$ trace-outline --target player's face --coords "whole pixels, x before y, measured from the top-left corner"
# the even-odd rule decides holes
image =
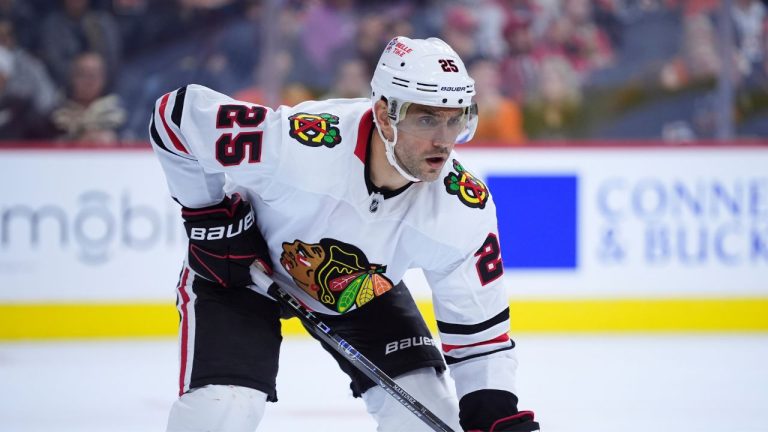
[[[433,181],[437,179],[453,148],[459,135],[466,127],[467,119],[463,109],[459,108],[439,108],[415,104],[408,107],[405,117],[397,123],[398,134],[397,143],[395,147],[395,154],[402,167],[415,177],[423,181]]]

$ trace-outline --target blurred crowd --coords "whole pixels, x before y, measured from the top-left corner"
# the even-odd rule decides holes
[[[763,0],[493,0],[435,1],[423,0],[376,2],[349,0],[0,0],[0,140],[52,140],[100,145],[125,145],[145,141],[148,115],[157,96],[190,82],[202,84],[244,100],[269,106],[335,97],[369,97],[369,81],[381,50],[392,36],[441,37],[459,53],[476,81],[480,120],[476,139],[516,145],[533,144],[538,140],[583,139],[661,139],[676,141],[715,138],[718,134],[718,115],[725,112],[737,136],[768,136],[768,8]]]

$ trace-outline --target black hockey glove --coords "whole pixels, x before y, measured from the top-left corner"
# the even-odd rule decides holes
[[[534,414],[530,411],[517,411],[517,404],[518,400],[515,395],[507,391],[486,389],[476,391],[463,396],[459,402],[460,414],[460,424],[464,430],[472,432],[498,432],[507,431],[526,432],[539,431],[539,425],[534,420]]]
[[[256,225],[256,217],[250,204],[242,199],[238,193],[231,197],[227,197],[217,205],[198,209],[182,208],[182,215],[189,240],[188,257],[188,265],[200,276],[226,287],[244,286],[252,283],[249,268],[255,262],[263,267],[267,274],[271,274],[272,268],[267,245]]]

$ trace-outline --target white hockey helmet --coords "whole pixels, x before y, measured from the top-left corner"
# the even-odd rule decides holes
[[[468,74],[463,62],[456,52],[446,43],[439,38],[417,39],[397,36],[388,43],[377,65],[371,84],[373,105],[382,98],[386,99],[389,117],[394,127],[395,135],[391,141],[384,137],[378,124],[377,129],[385,145],[388,160],[403,176],[412,181],[419,181],[401,168],[394,155],[394,149],[397,139],[397,127],[404,118],[410,103],[442,108],[462,108],[463,112],[456,135],[455,143],[464,143],[471,139],[477,127],[477,108],[472,99],[475,94],[474,81]]]

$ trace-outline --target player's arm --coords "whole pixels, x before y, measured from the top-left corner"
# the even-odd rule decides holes
[[[161,96],[156,102],[149,125],[150,140],[165,173],[171,194],[182,206],[182,214],[189,239],[188,264],[199,275],[223,286],[238,286],[250,283],[249,266],[255,261],[270,271],[269,256],[266,245],[257,228],[255,215],[250,204],[238,195],[226,196],[224,191],[225,173],[236,175],[246,169],[252,184],[266,184],[277,159],[277,149],[262,155],[262,138],[268,125],[279,123],[278,115],[261,106],[240,102],[201,86],[189,85]]]
[[[202,86],[191,84],[163,95],[156,101],[149,124],[150,141],[165,173],[171,195],[182,205],[192,208],[200,208],[220,203],[224,198],[225,173],[237,179],[240,184],[245,177],[250,188],[263,190],[269,183],[280,159],[281,113],[259,105],[238,101]]]
[[[171,195],[181,204],[192,208],[209,206],[221,202],[224,198],[224,190],[225,176],[223,170],[206,169],[201,162],[206,149],[203,137],[194,138],[181,129],[182,119],[187,123],[193,116],[195,121],[211,122],[201,113],[194,115],[193,111],[204,111],[188,101],[190,94],[199,91],[191,86],[185,86],[162,96],[157,100],[150,119],[149,128],[150,141],[164,171]],[[194,147],[191,141],[199,141],[200,145]]]
[[[494,227],[477,236],[473,246],[453,264],[440,271],[424,271],[432,288],[435,311],[443,352],[455,382],[460,407],[460,423],[465,430],[492,431],[539,431],[531,411],[518,411],[515,378],[517,364],[514,341],[509,337],[509,305],[503,282],[503,268],[497,234]]]

